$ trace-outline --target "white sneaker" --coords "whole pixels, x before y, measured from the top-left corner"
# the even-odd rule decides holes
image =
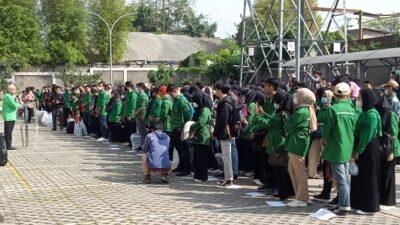
[[[106,140],[105,138],[101,138],[97,139],[97,141],[102,142]]]
[[[291,201],[291,202],[287,204],[287,206],[292,207],[306,207],[307,205],[307,203],[302,201],[296,200],[295,200]]]
[[[367,215],[369,214],[361,210],[356,210],[355,213],[359,215]]]
[[[194,179],[194,182],[202,182],[202,181],[198,179]]]
[[[384,205],[380,205],[380,209],[384,211],[390,211],[396,209],[396,206],[390,206]]]

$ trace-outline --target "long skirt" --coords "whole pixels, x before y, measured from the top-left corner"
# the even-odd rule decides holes
[[[255,157],[254,155],[255,153],[253,149],[253,141],[251,140],[237,139],[237,146],[239,161],[239,170],[246,171],[244,172],[249,172],[254,170],[254,163]]]
[[[273,179],[274,187],[275,185],[278,189],[279,194],[278,194],[281,201],[287,200],[289,196],[294,196],[295,194],[291,180],[290,175],[289,177],[288,167],[278,166],[271,166],[272,176],[273,174]]]
[[[351,200],[351,207],[355,209],[364,211],[365,212],[378,212],[380,209],[380,192],[381,172],[380,147],[379,143],[378,138],[374,138],[366,147],[364,152],[360,154],[357,160],[355,161],[358,166],[359,170],[359,174],[356,176],[352,176],[351,181],[351,192],[350,196]]]
[[[395,206],[396,204],[396,191],[395,170],[396,162],[395,160],[389,161],[387,161],[387,155],[382,153],[381,158],[381,177],[380,198],[380,204],[382,205],[391,206]]]
[[[110,141],[113,142],[121,142],[122,140],[122,128],[120,123],[111,122],[109,123],[110,135]]]
[[[205,145],[193,144],[194,152],[194,157],[193,161],[194,169],[194,179],[202,180],[203,181],[207,181],[208,179],[208,163],[209,155],[212,150],[210,145]]]

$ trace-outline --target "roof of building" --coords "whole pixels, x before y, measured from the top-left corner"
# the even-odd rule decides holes
[[[344,62],[359,61],[373,59],[378,59],[391,58],[400,57],[400,48],[387,48],[389,49],[384,49],[368,51],[357,52],[344,54],[337,54],[321,56],[310,57],[300,58],[300,65],[311,65],[329,63],[335,63]],[[296,66],[296,60],[294,59],[283,64],[283,67],[292,67]]]
[[[174,62],[179,62],[184,60],[190,56],[202,50],[206,51],[208,53],[213,53],[221,49],[226,47],[221,39],[209,38],[197,38],[181,35],[157,34],[141,32],[129,32],[127,39],[127,48],[121,61],[125,62],[132,61],[141,61]]]

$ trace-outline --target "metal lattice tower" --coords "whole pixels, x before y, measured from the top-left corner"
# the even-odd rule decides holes
[[[348,21],[346,9],[346,0],[332,0],[331,8],[327,8],[325,16],[317,15],[318,7],[311,5],[308,0],[272,0],[262,21],[256,11],[252,0],[244,0],[244,7],[242,16],[241,31],[241,54],[240,77],[240,84],[253,82],[256,77],[262,74],[268,77],[276,74],[279,78],[283,78],[283,72],[289,73],[291,71],[283,71],[282,64],[287,60],[297,59],[296,74],[298,79],[301,80],[301,74],[308,68],[300,68],[300,58],[304,57],[326,55],[332,54],[331,47],[333,43],[340,43],[340,52],[335,53],[348,53],[348,44],[347,35]],[[332,41],[328,40],[328,34],[333,31],[338,31],[341,40]],[[262,56],[262,60],[256,61],[253,53],[254,49]],[[278,20],[274,19],[273,8],[279,7]],[[342,4],[342,9],[338,9],[339,4]],[[343,18],[342,23],[336,18]],[[293,42],[296,49],[293,52]],[[247,11],[251,14],[246,16]]]

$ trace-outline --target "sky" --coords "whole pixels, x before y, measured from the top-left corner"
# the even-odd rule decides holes
[[[236,28],[235,24],[239,23],[241,19],[241,15],[243,12],[243,0],[196,0],[195,2],[197,12],[207,15],[210,20],[217,22],[218,26],[218,30],[215,36],[223,38],[228,37],[236,33]],[[361,9],[364,11],[374,13],[387,13],[400,12],[400,0],[346,0],[347,8],[357,9]],[[329,7],[333,4],[333,0],[318,0],[320,6]],[[356,24],[357,20],[352,20],[352,23]],[[342,9],[342,1],[341,0],[340,6]],[[357,26],[353,27],[357,29]]]

